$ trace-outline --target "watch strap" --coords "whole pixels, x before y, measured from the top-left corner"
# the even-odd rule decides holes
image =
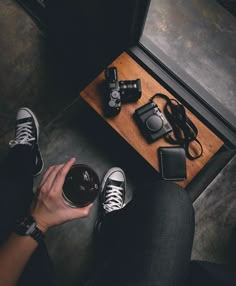
[[[22,236],[30,236],[40,244],[43,242],[44,236],[43,232],[36,226],[36,223],[33,217],[31,216],[27,216],[25,217],[21,217],[17,220],[15,228],[15,233]]]
[[[39,243],[37,244],[41,244],[43,242],[44,236],[43,232],[36,226],[34,231],[29,235]]]

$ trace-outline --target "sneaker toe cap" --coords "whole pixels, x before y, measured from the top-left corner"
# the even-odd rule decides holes
[[[17,120],[18,120],[31,117],[31,114],[25,109],[22,108],[18,110],[17,115]]]
[[[124,174],[120,171],[116,171],[112,173],[109,178],[112,180],[122,182],[126,181],[125,180]]]

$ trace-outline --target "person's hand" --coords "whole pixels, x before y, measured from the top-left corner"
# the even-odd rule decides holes
[[[80,218],[84,217],[88,215],[92,204],[86,207],[82,208],[72,208],[67,205],[64,201],[62,195],[62,188],[67,174],[70,169],[75,162],[74,158],[64,164],[60,165],[52,166],[47,170],[38,188],[38,195],[32,207],[32,215],[36,222],[37,228],[38,226],[41,231],[45,232],[49,227],[57,225],[73,219]]]

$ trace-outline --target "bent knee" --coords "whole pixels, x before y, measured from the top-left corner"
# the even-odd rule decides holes
[[[172,182],[160,180],[156,181],[143,186],[139,192],[139,197],[140,195],[142,202],[146,201],[151,208],[151,204],[152,206],[163,204],[167,206],[165,207],[173,208],[173,206],[176,210],[180,209],[181,211],[185,210],[190,213],[194,214],[194,211],[190,197],[187,191],[178,185]]]

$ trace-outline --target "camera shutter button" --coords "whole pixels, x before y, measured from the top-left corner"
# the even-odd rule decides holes
[[[115,102],[112,100],[109,101],[109,106],[111,107],[115,107],[116,103],[115,105]]]
[[[158,131],[162,128],[163,124],[163,123],[162,119],[158,116],[157,115],[153,115],[149,117],[146,121],[146,125],[149,130],[153,132],[157,132]]]
[[[113,96],[111,97],[115,99],[119,98],[119,92],[117,91],[112,91],[111,96]]]

